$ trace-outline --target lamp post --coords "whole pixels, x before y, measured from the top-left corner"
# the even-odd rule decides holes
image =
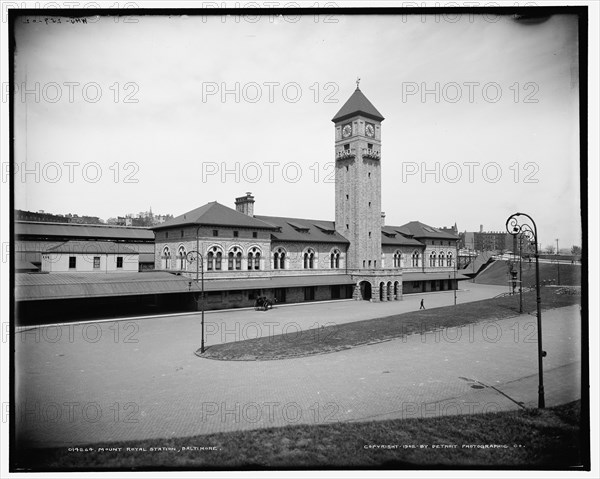
[[[518,235],[519,241],[519,282],[520,280],[519,287],[519,294],[520,298],[519,307],[519,313],[522,314],[523,312],[523,308],[522,295],[523,291],[522,268],[522,235]]]
[[[199,273],[201,273],[201,345],[200,352],[205,353],[204,325],[204,264],[203,255],[199,251],[199,239],[198,235],[200,226],[199,226],[196,233],[196,250],[188,252],[186,256],[189,263],[196,261],[196,286],[198,283],[199,277]]]
[[[456,248],[456,258],[453,267],[454,265],[454,305],[458,304],[457,303],[457,272],[459,257],[458,240],[455,244]]]
[[[539,257],[538,242],[537,227],[533,219],[527,214],[517,212],[509,217],[506,222],[506,228],[509,233],[514,236],[521,235],[528,239],[532,245],[535,245],[536,275],[536,287],[537,319],[538,353],[538,370],[539,376],[538,399],[538,408],[545,408],[544,390],[543,381],[543,358],[547,354],[542,348],[542,326],[541,303],[540,278],[539,273]],[[519,216],[524,216],[531,222],[532,226],[527,223],[519,224]]]

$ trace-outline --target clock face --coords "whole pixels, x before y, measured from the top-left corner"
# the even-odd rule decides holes
[[[373,124],[367,123],[365,128],[366,134],[369,137],[374,137],[375,131]]]
[[[342,134],[344,138],[345,138],[349,137],[352,133],[352,128],[351,124],[347,124],[343,126],[342,130]]]

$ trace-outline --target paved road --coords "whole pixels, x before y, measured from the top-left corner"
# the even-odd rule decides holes
[[[209,311],[205,313],[205,340],[207,346],[222,343],[275,335],[285,333],[291,337],[314,328],[388,316],[418,310],[421,299],[424,299],[426,308],[431,309],[454,304],[454,291],[438,292],[406,295],[402,301],[396,301],[375,303],[350,300],[279,305],[267,312],[244,309]],[[165,320],[169,323],[168,331],[187,336],[195,337],[197,341],[197,350],[200,346],[201,329],[200,313],[180,313],[148,317],[112,319],[94,323],[101,325],[103,338],[116,338],[120,341],[136,339],[140,333],[149,334],[165,334]],[[40,338],[60,336],[59,342],[65,342],[72,336],[86,339],[87,336],[95,337],[97,325],[85,326],[95,321],[87,321],[81,324],[62,324],[60,332],[54,327],[27,327],[22,329],[31,330],[39,329]],[[457,293],[457,303],[464,303],[491,298],[507,291],[506,287],[494,285],[475,284],[462,280],[461,288]],[[31,338],[35,338],[36,332],[25,333]]]
[[[296,424],[319,424],[330,421],[353,421],[516,409],[518,402],[534,406],[537,399],[537,377],[535,317],[525,316],[408,337],[331,354],[288,360],[257,362],[228,362],[200,359],[192,353],[199,346],[194,317],[70,326],[58,339],[59,328],[45,328],[18,333],[16,347],[17,375],[17,429],[19,436],[37,446],[78,446],[93,442],[151,439],[180,437],[224,431]],[[579,398],[580,324],[579,306],[544,312],[544,348],[549,352],[545,362],[548,406]],[[336,309],[327,313],[330,320],[359,317],[356,308],[384,310],[391,305],[344,302],[329,304]],[[308,305],[280,310],[295,311],[296,319],[317,312]],[[427,295],[426,304],[444,301],[441,295]],[[413,309],[421,298],[411,298]],[[407,306],[409,301],[395,303]]]

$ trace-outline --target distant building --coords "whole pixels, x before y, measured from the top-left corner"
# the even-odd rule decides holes
[[[481,225],[479,232],[464,232],[459,235],[459,244],[461,248],[482,252],[487,251],[500,252],[513,251],[517,247],[513,236],[507,232],[497,231],[483,231],[483,225]]]
[[[153,215],[151,209],[147,212],[141,212],[136,216],[134,218],[133,214],[128,214],[124,216],[119,216],[116,218],[109,218],[107,221],[108,224],[112,224],[122,226],[149,227],[160,224],[174,217],[170,214],[162,215]]]
[[[43,210],[36,212],[21,210],[15,210],[14,216],[17,221],[55,222],[62,223],[91,224],[104,224],[103,220],[98,217],[90,216],[80,216],[76,214],[57,215],[44,212]]]
[[[451,227],[439,227],[438,229],[443,232],[446,233],[453,235],[457,237],[459,236],[458,228],[457,227],[456,223]]]
[[[15,220],[20,221],[27,221],[50,222],[60,222],[65,223],[69,222],[69,218],[65,216],[61,215],[57,215],[46,213],[42,210],[35,212],[28,211],[24,210],[15,210],[14,215]]]

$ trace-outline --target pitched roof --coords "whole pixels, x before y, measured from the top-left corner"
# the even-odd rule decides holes
[[[16,258],[15,261],[15,269],[17,272],[26,271],[38,271],[39,269],[38,267],[29,262],[22,259]]]
[[[276,229],[273,225],[268,224],[258,219],[240,212],[214,201],[178,216],[152,228],[153,230],[157,230],[190,224],[216,226],[235,226],[262,229]]]
[[[15,281],[15,297],[17,301],[26,300],[60,299],[77,298],[83,297],[116,296],[188,292],[190,289],[188,277],[174,275],[167,272],[158,272],[152,271],[141,273],[61,273],[57,274],[29,273],[16,274]]]
[[[431,238],[442,239],[455,240],[459,238],[455,235],[441,231],[441,230],[425,224],[418,221],[412,221],[400,227],[401,228],[408,231],[414,238]]]
[[[331,121],[336,122],[342,121],[358,114],[362,115],[377,121],[381,121],[385,119],[381,114],[366,97],[358,87],[351,96],[334,117]]]
[[[382,244],[385,245],[412,246],[425,246],[421,242],[413,238],[409,231],[402,227],[392,226],[387,226],[387,225],[382,228]]]
[[[257,218],[278,228],[279,230],[272,233],[272,239],[282,241],[307,242],[336,243],[348,244],[350,242],[335,230],[335,223],[331,221],[316,220],[296,218],[265,216],[257,216]]]
[[[97,225],[66,223],[15,221],[14,227],[17,238],[26,236],[40,238],[58,238],[70,239],[83,238],[113,240],[148,241],[154,242],[154,234],[150,229],[141,227],[128,227],[112,225]]]
[[[47,252],[58,253],[88,253],[92,254],[96,253],[101,254],[126,254],[137,255],[139,253],[133,249],[125,246],[121,243],[106,241],[68,241],[56,246],[48,249]]]

